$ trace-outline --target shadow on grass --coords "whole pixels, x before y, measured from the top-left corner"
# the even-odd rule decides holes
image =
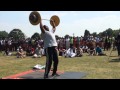
[[[115,58],[117,59],[113,59],[110,61],[108,62],[120,62],[120,58]]]

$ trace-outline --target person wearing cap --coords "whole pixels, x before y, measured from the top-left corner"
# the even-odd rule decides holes
[[[52,63],[52,59],[54,61],[53,66],[53,71],[52,76],[59,76],[59,74],[57,74],[57,70],[59,59],[58,61],[58,57],[57,50],[58,52],[57,47],[57,43],[55,35],[56,28],[55,24],[53,20],[50,20],[50,21],[52,24],[52,29],[53,27],[52,31],[50,31],[48,26],[42,24],[42,20],[40,20],[40,27],[42,34],[41,35],[44,42],[44,46],[46,54],[46,64],[44,76],[44,79],[47,79],[51,68]]]

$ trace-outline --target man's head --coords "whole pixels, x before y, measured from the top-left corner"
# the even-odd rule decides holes
[[[45,25],[43,26],[46,31],[49,31],[49,27]]]

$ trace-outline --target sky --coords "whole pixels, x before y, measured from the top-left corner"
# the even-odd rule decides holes
[[[83,36],[86,29],[90,31],[90,33],[96,32],[98,33],[104,31],[109,28],[115,30],[120,28],[120,11],[38,11],[40,14],[42,19],[49,19],[54,15],[55,15],[59,16],[60,20],[60,22],[59,26],[56,27],[56,31],[55,34],[62,37],[66,35],[66,34],[78,36]],[[41,31],[38,25],[33,26],[29,21],[29,16],[32,11],[0,11],[0,31],[4,31],[8,32],[8,33],[14,29],[20,29],[27,37],[31,37],[34,33],[41,33]],[[52,28],[50,24],[49,21],[47,21],[43,20],[43,24],[44,24],[48,25],[51,30]]]

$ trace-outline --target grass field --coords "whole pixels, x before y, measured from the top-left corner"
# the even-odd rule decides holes
[[[58,70],[61,71],[68,71],[83,72],[87,73],[87,76],[82,79],[120,79],[120,60],[118,60],[117,53],[117,51],[112,51],[111,57],[110,57],[108,61],[108,59],[109,53],[110,55],[110,51],[106,51],[108,52],[105,52],[108,56],[89,56],[86,54],[82,57],[69,58],[59,57],[59,61]],[[0,55],[0,78],[16,74],[29,70],[31,70],[33,66],[35,66],[37,64],[45,65],[45,57],[40,58],[36,58],[36,59],[31,57],[27,57],[22,59],[18,58],[15,57],[17,56],[3,56],[1,52]]]

